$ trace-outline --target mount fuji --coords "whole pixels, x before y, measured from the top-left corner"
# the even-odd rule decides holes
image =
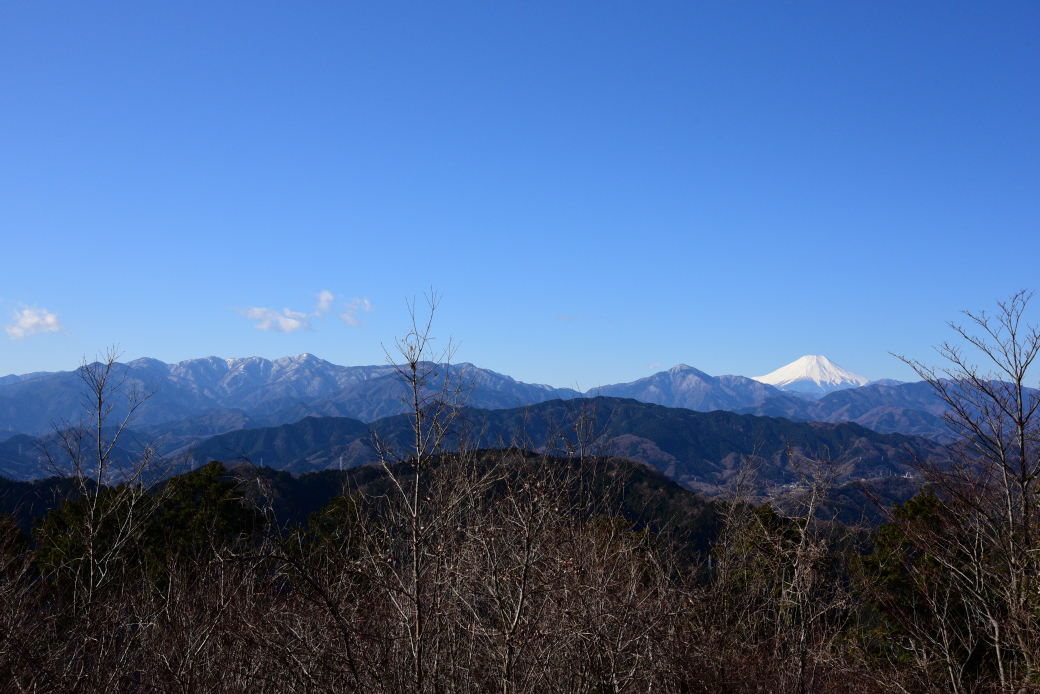
[[[867,384],[870,380],[843,368],[821,355],[807,355],[764,376],[752,377],[756,381],[773,386],[781,390],[817,397],[838,390],[860,387]]]

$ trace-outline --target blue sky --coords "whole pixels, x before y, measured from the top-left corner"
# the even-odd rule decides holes
[[[309,352],[340,364],[380,363],[386,344],[406,329],[405,299],[432,286],[445,295],[435,332],[461,342],[458,358],[528,381],[585,387],[639,378],[682,361],[714,374],[762,375],[804,354],[819,353],[869,378],[910,377],[889,350],[927,359],[960,309],[986,308],[1017,289],[1040,286],[1040,5],[1022,3],[502,3],[209,3],[3,4],[0,8],[0,316],[0,374],[73,368],[84,355],[118,342],[127,357],[280,356]]]

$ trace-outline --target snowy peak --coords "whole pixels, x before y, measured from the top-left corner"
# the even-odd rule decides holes
[[[839,366],[822,355],[807,355],[764,376],[754,377],[756,381],[784,390],[818,396],[837,390],[862,386],[868,383],[867,379]]]

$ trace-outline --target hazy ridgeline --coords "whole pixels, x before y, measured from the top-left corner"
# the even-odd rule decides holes
[[[949,402],[948,423],[959,436],[942,466],[916,461],[929,486],[874,529],[829,521],[838,461],[790,452],[802,489],[781,511],[751,503],[756,465],[752,457],[720,500],[705,501],[649,469],[611,456],[608,442],[596,436],[594,401],[574,400],[567,416],[547,423],[552,433],[532,446],[521,421],[512,437],[489,449],[465,414],[465,384],[441,378],[431,391],[436,364],[450,359],[452,350],[430,355],[429,323],[418,323],[399,344],[402,359],[393,367],[412,395],[408,444],[370,435],[380,463],[329,476],[342,486],[327,505],[300,522],[288,522],[286,493],[275,473],[245,466],[231,471],[216,463],[170,478],[179,461],[165,460],[150,447],[120,448],[119,439],[146,397],[120,379],[114,355],[82,370],[92,397],[82,424],[61,424],[45,452],[68,497],[25,536],[11,517],[0,523],[0,674],[3,691],[78,691],[691,692],[1034,691],[1040,647],[1040,538],[1034,489],[1038,467],[1037,398],[1022,382],[1040,346],[1036,331],[1018,327],[1027,296],[1017,295],[992,319],[972,317],[986,341],[960,331],[995,360],[999,378],[973,369],[952,346],[943,347],[953,367],[943,374],[915,365]]]

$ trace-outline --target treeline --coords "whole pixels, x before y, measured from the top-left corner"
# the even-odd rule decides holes
[[[370,436],[381,465],[358,469],[330,503],[301,522],[286,523],[276,479],[260,471],[245,482],[216,463],[176,477],[152,447],[124,448],[119,440],[145,397],[115,373],[115,354],[82,370],[92,396],[82,423],[61,423],[44,454],[72,492],[25,536],[11,518],[0,523],[0,684],[7,691],[476,692],[1025,692],[1037,689],[1040,636],[1040,532],[1035,486],[1040,467],[1037,395],[1023,386],[1026,373],[1040,349],[1040,333],[1019,326],[1026,295],[1016,295],[994,318],[971,316],[983,337],[959,331],[1002,369],[999,380],[966,364],[959,350],[947,348],[952,370],[940,374],[913,362],[951,407],[948,423],[961,435],[942,466],[915,461],[927,489],[873,528],[837,523],[827,509],[843,460],[790,454],[803,484],[783,512],[754,502],[755,458],[728,482],[728,497],[704,503],[638,466],[609,456],[609,442],[596,438],[594,403],[576,401],[568,418],[550,423],[549,443],[534,451],[520,423],[514,437],[492,450],[465,445],[482,439],[477,423],[465,421],[465,384],[436,381],[427,324],[416,324],[402,342],[397,373],[412,393],[409,445]],[[110,422],[113,398],[126,398],[124,419]]]

